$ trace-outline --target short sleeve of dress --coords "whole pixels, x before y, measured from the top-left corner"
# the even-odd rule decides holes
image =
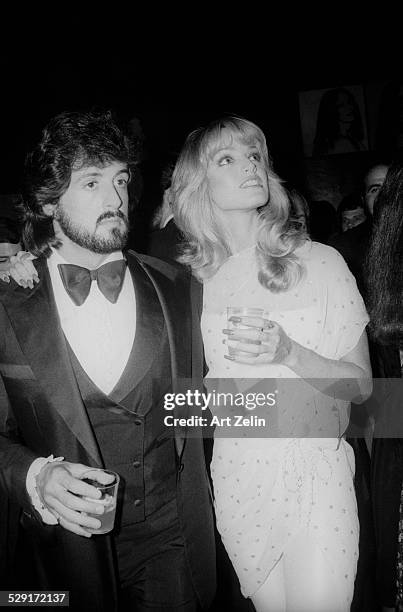
[[[330,247],[323,247],[318,263],[319,268],[317,280],[323,288],[324,292],[323,296],[325,312],[323,355],[331,359],[339,359],[353,349],[357,344],[369,320],[367,312],[361,295],[358,290],[355,279],[342,256],[334,249]]]

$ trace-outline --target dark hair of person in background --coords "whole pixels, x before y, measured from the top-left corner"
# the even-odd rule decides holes
[[[317,119],[316,133],[313,148],[313,155],[325,155],[335,153],[345,153],[364,150],[364,130],[360,110],[354,97],[348,89],[340,87],[326,91],[323,95],[320,102]]]
[[[15,256],[22,249],[20,228],[16,220],[6,217],[0,217],[0,279],[5,280],[9,278],[8,272],[8,268],[10,264],[11,257]]]
[[[374,210],[374,231],[366,265],[368,277],[369,310],[371,318],[370,326],[376,339],[383,344],[402,345],[403,341],[403,225],[403,164],[399,162],[393,164],[389,170],[384,183],[378,195]]]
[[[309,210],[310,208],[309,224],[310,236],[312,240],[325,244],[328,244],[329,239],[338,229],[337,214],[335,209],[329,201],[324,200],[313,201],[309,201]]]
[[[17,221],[8,217],[0,217],[0,243],[4,243],[17,244],[21,241],[21,230],[19,225]]]
[[[50,254],[50,245],[57,246],[57,239],[55,235],[52,218],[43,212],[43,207],[49,204],[54,204],[65,192],[70,182],[72,170],[91,165],[101,167],[112,161],[127,163],[132,169],[134,161],[131,142],[114,120],[110,110],[86,113],[64,112],[51,119],[42,133],[41,140],[32,152],[27,156],[25,166],[25,182],[21,210],[23,218],[23,238],[26,248],[37,256]]]

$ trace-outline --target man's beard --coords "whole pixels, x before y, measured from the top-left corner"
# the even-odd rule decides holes
[[[123,221],[117,226],[112,228],[108,237],[96,234],[96,230],[92,233],[75,224],[73,220],[68,216],[62,208],[58,208],[55,214],[55,218],[64,234],[73,242],[79,246],[97,254],[108,254],[123,249],[126,245],[128,237],[128,219],[122,212],[118,211],[114,213],[107,212],[99,216],[96,226],[104,219],[119,218]]]

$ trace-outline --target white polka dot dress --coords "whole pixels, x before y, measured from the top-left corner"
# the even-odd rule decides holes
[[[304,392],[277,416],[277,422],[296,432],[295,437],[259,438],[215,438],[211,470],[213,479],[218,530],[239,578],[243,595],[252,596],[264,582],[295,536],[305,532],[317,542],[342,593],[347,610],[352,599],[358,552],[359,527],[353,481],[355,467],[353,450],[341,436],[347,427],[349,410],[348,403],[311,391],[311,397],[305,406]],[[228,259],[213,278],[204,283],[202,328],[209,379],[242,379],[244,387],[246,379],[295,379],[296,375],[284,365],[265,365],[254,366],[234,363],[223,358],[228,349],[223,342],[228,306],[247,306],[264,308],[266,317],[280,324],[289,336],[299,343],[330,359],[338,359],[355,347],[368,321],[368,316],[354,279],[341,256],[331,247],[309,241],[295,253],[305,264],[306,274],[296,287],[285,293],[274,294],[260,285],[254,247],[246,249]],[[338,422],[340,437],[309,437],[309,429],[318,414],[323,417],[325,411]]]

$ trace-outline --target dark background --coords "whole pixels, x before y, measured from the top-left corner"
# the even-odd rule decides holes
[[[301,50],[285,63],[244,61],[238,65],[227,61],[224,50],[220,49],[213,65],[210,59],[200,62],[190,70],[182,57],[165,62],[162,56],[158,61],[135,55],[133,60],[93,56],[69,61],[57,61],[49,51],[33,58],[28,54],[23,61],[4,56],[0,61],[2,89],[1,138],[0,213],[12,216],[12,199],[8,194],[20,193],[25,154],[38,139],[42,128],[49,118],[64,110],[83,110],[93,107],[112,108],[124,124],[134,115],[140,120],[145,137],[145,159],[141,168],[144,181],[144,193],[137,211],[137,235],[141,248],[142,235],[148,231],[150,217],[162,194],[160,179],[162,169],[180,148],[188,132],[225,113],[238,114],[256,122],[265,132],[276,170],[282,178],[308,195],[314,190],[319,175],[328,174],[333,181],[345,183],[343,189],[347,191],[360,181],[364,170],[377,155],[374,151],[333,157],[324,169],[314,161],[304,159],[300,125],[298,91],[348,85],[365,85],[370,81],[396,78],[396,68],[379,56],[375,59],[364,52],[355,54],[344,60],[340,56],[331,61],[323,57],[320,49],[312,54]],[[331,203],[337,206],[339,193]]]

